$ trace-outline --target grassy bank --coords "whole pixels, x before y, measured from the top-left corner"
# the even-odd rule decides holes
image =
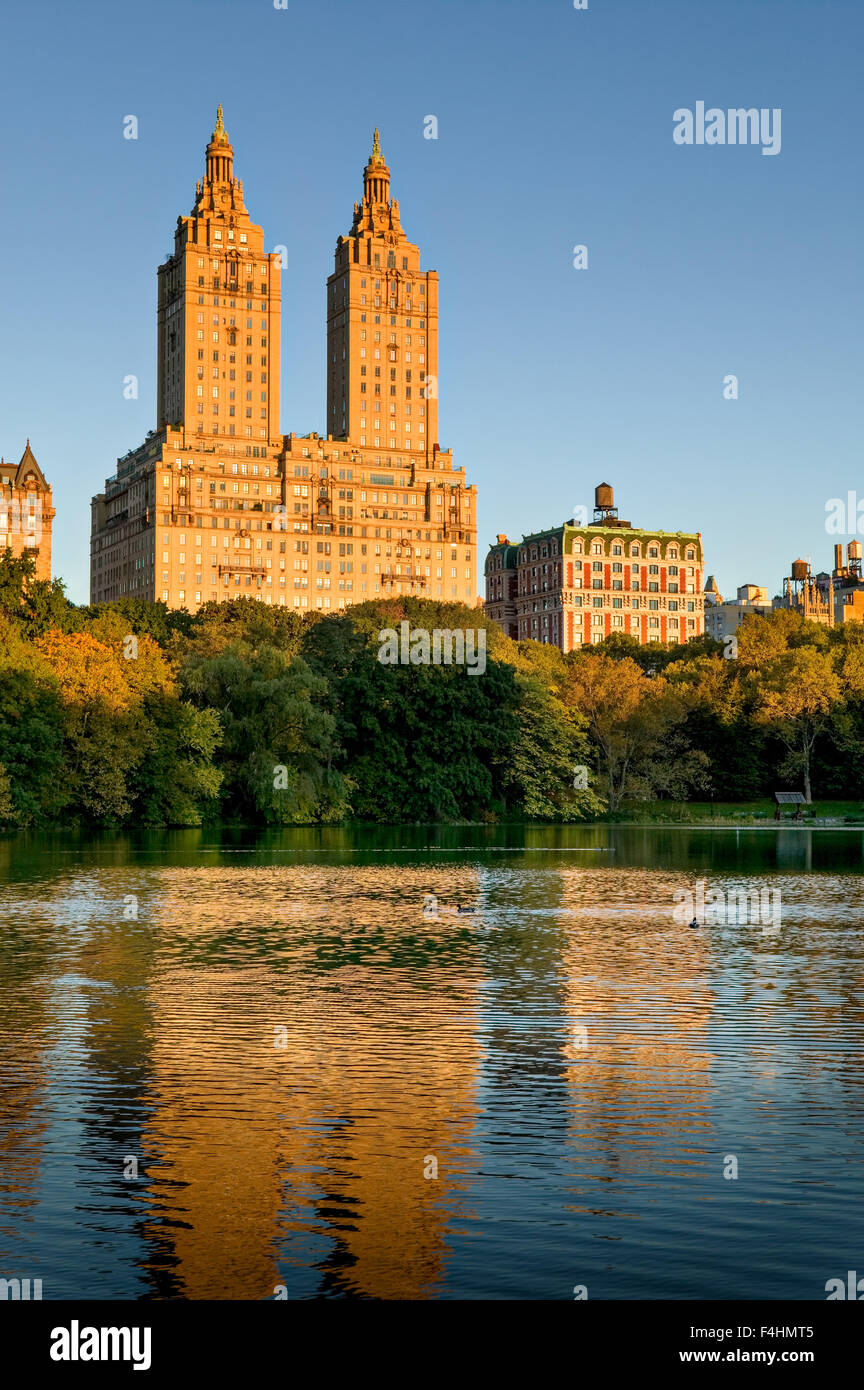
[[[743,824],[774,824],[775,804],[771,799],[749,802],[682,802],[664,801],[623,803],[621,810],[611,819],[620,823],[666,823],[707,824],[739,826]],[[833,822],[839,824],[860,824],[864,829],[864,806],[860,801],[824,800],[801,807],[804,823]],[[782,807],[784,824],[794,823],[794,807]]]

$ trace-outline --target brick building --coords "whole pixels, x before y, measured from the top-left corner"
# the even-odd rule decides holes
[[[526,536],[516,544],[501,534],[486,558],[486,611],[516,640],[532,640],[554,644],[566,652],[601,640],[615,632],[630,634],[641,642],[683,642],[704,633],[703,556],[701,533],[644,530],[618,518],[611,486],[603,483],[595,489],[594,521],[583,526],[572,520],[550,530]]]

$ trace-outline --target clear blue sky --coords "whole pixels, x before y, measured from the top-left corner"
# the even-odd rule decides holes
[[[172,247],[176,215],[189,213],[220,100],[249,208],[270,246],[287,244],[291,261],[283,274],[282,429],[303,432],[325,425],[325,284],[337,235],[347,232],[376,123],[407,232],[441,280],[440,439],[479,487],[480,558],[498,530],[515,536],[565,520],[602,479],[613,483],[621,514],[638,524],[704,532],[708,567],[725,593],[744,581],[776,587],[799,552],[827,567],[834,538],[824,533],[825,500],[864,486],[862,467],[861,76],[864,6],[860,0],[593,0],[584,12],[565,0],[295,0],[280,11],[268,0],[154,0],[141,4],[47,2],[5,9],[1,95],[3,193],[0,451],[18,460],[27,435],[56,493],[55,567],[76,602],[88,599],[89,502],[121,456],[155,425],[156,267]],[[679,147],[672,141],[673,111],[702,101],[714,107],[782,108],[782,152],[770,158],[754,147]],[[573,245],[588,245],[588,271],[572,269]],[[723,400],[723,376],[739,376],[740,399]],[[140,377],[139,400],[122,399],[126,374]],[[138,116],[140,139],[122,138],[125,115]],[[439,140],[423,139],[425,115],[438,116]]]

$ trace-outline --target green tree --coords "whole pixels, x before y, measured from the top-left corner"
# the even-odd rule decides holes
[[[342,754],[339,766],[355,782],[350,804],[355,818],[382,822],[491,819],[511,812],[509,797],[515,793],[507,763],[518,732],[519,691],[512,668],[488,656],[483,674],[470,674],[463,666],[385,665],[378,660],[379,633],[407,621],[411,629],[484,629],[488,635],[487,651],[516,649],[502,634],[489,631],[484,615],[463,605],[411,599],[401,599],[357,605],[347,614],[322,617],[304,633],[303,650],[313,669],[328,678],[328,705],[336,718]]]
[[[715,655],[703,655],[681,660],[666,666],[665,678],[673,689],[682,691],[686,695],[687,712],[684,730],[688,745],[704,753],[710,773],[711,791],[722,800],[746,800],[756,798],[767,789],[770,779],[766,754],[766,728],[753,722],[738,662]]]
[[[77,611],[66,599],[64,585],[59,579],[36,580],[36,562],[32,554],[25,552],[16,557],[8,546],[0,555],[0,613],[18,620],[27,636],[34,636],[54,628],[67,630],[75,624]]]
[[[0,759],[8,779],[8,795],[12,805],[4,818],[20,826],[44,823],[54,818],[65,804],[64,783],[64,750],[62,708],[56,681],[48,663],[25,636],[23,625],[0,612]]]
[[[185,610],[171,610],[164,602],[125,597],[110,603],[103,603],[80,609],[80,625],[97,636],[110,635],[117,640],[130,633],[138,636],[147,635],[163,649],[169,648],[176,637],[188,637],[193,633],[199,615],[192,616]]]
[[[223,807],[228,814],[243,819],[263,819],[269,823],[298,824],[339,820],[346,812],[350,782],[333,766],[338,750],[335,738],[336,719],[325,707],[326,681],[316,676],[301,657],[288,658],[282,650],[265,645],[252,655],[229,646],[213,657],[191,656],[181,669],[181,684],[195,707],[216,710],[222,727],[221,769],[223,773]]]
[[[801,776],[806,803],[811,803],[811,770],[814,748],[819,737],[826,732],[841,700],[842,687],[830,653],[812,645],[785,650],[772,657],[751,676],[756,720],[768,725],[778,734],[788,752],[780,772],[789,776]]]
[[[509,768],[506,790],[510,803],[528,818],[568,822],[588,819],[603,811],[604,803],[590,785],[582,786],[583,768],[587,770],[591,759],[585,718],[556,699],[538,678],[521,676],[518,680],[519,700],[517,712],[518,730],[508,762]]]
[[[304,621],[298,613],[283,607],[269,605],[245,596],[226,602],[209,602],[204,604],[191,620],[178,649],[181,656],[214,656],[228,648],[252,653],[266,646],[293,656],[299,652]]]
[[[683,726],[689,709],[687,698],[659,676],[649,677],[628,657],[618,658],[587,652],[576,656],[571,665],[567,701],[585,716],[603,780],[609,811],[616,812],[625,798],[646,799],[654,795],[684,796],[690,790],[708,787],[708,758],[689,746]]]
[[[7,824],[15,820],[15,808],[12,796],[12,784],[4,766],[0,762],[0,824]]]
[[[190,702],[179,700],[173,693],[151,696],[143,712],[147,735],[145,751],[134,775],[135,819],[145,825],[195,826],[200,824],[208,811],[218,809],[218,795],[223,776],[213,762],[221,739],[220,719],[216,710],[195,708]]]

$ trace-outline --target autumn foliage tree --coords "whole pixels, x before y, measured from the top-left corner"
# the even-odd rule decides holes
[[[598,652],[586,652],[574,660],[570,669],[567,693],[569,703],[585,716],[597,758],[609,811],[616,812],[625,798],[644,799],[660,796],[682,799],[693,789],[709,786],[707,755],[689,745],[684,727],[689,708],[686,692],[661,676],[649,676],[628,656],[617,658]]]
[[[859,796],[864,774],[864,626],[850,622],[829,630],[785,609],[747,618],[738,631],[736,656],[704,636],[685,644],[640,644],[623,634],[566,656],[549,644],[511,641],[482,611],[455,603],[407,598],[368,601],[341,612],[306,614],[244,598],[186,613],[140,599],[80,608],[67,601],[61,583],[36,581],[32,558],[0,554],[0,823],[17,827],[43,824],[194,825],[211,818],[247,823],[310,824],[352,819],[384,822],[533,819],[563,822],[626,812],[632,801],[757,798],[790,783],[811,795]],[[380,632],[404,621],[413,629],[482,629],[487,647],[484,673],[471,675],[463,665],[384,664],[378,660]]]

